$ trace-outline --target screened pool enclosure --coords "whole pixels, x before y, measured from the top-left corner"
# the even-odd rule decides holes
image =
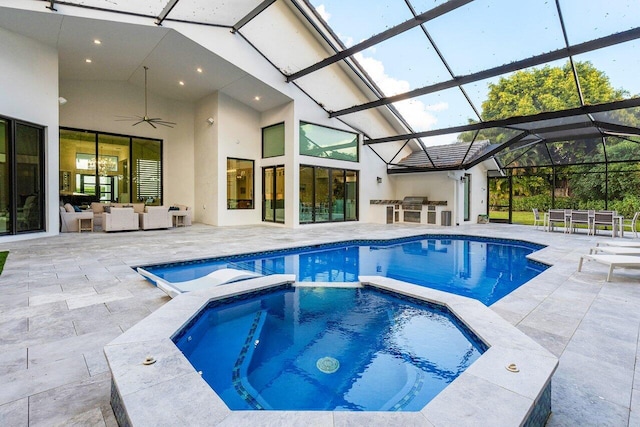
[[[633,0],[604,1],[560,0],[451,0],[447,1],[383,0],[377,2],[330,0],[241,0],[213,6],[206,0],[146,0],[133,2],[105,0],[46,1],[53,10],[60,5],[146,17],[160,26],[170,23],[186,23],[227,28],[249,43],[280,72],[286,81],[300,88],[332,117],[337,118],[364,136],[363,145],[386,163],[388,174],[413,173],[469,169],[482,162],[495,160],[488,188],[490,203],[495,211],[529,210],[517,198],[535,196],[538,209],[553,207],[618,208],[638,204],[634,197],[639,187],[640,135],[640,80],[634,77],[640,65],[640,2]],[[315,38],[315,49],[309,49],[309,40],[277,24],[292,13],[304,22]],[[362,88],[363,96],[339,93],[338,80],[346,76]],[[370,126],[372,113],[390,119],[388,128]],[[443,156],[443,145],[459,154]]]

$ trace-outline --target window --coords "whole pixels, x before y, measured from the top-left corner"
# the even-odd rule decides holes
[[[263,167],[263,221],[284,223],[284,166]]]
[[[74,204],[87,204],[92,201],[115,202],[125,203],[142,202],[148,205],[162,205],[162,141],[151,139],[95,132],[83,130],[60,129],[60,196],[62,201]]]
[[[310,166],[300,166],[300,181],[299,196],[300,200],[299,223],[352,221],[357,220],[357,171]]]
[[[299,137],[300,145],[300,154],[310,156],[358,162],[358,134],[304,122],[300,122],[300,133]]]
[[[227,160],[227,205],[228,209],[254,209],[253,193],[254,176],[254,164],[253,160],[248,160],[229,158]]]
[[[0,118],[0,234],[16,234],[25,232],[44,231],[44,137],[43,128],[26,124],[13,120]]]
[[[262,157],[265,158],[281,156],[285,155],[285,127],[283,122],[279,124],[273,125],[262,129]]]

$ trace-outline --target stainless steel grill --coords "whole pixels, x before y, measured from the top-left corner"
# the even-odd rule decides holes
[[[402,205],[402,209],[405,211],[409,210],[410,211],[421,211],[424,205],[428,203],[427,197],[406,196],[403,200]]]

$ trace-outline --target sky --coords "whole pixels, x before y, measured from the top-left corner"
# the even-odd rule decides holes
[[[476,0],[471,3],[427,23],[426,27],[455,75],[461,76],[565,47],[564,38],[554,0]],[[357,54],[356,58],[384,93],[389,96],[450,79],[451,75],[439,59],[436,52],[418,27]],[[348,47],[409,19],[412,15],[404,0],[309,0],[343,42]],[[640,0],[559,0],[570,44],[576,44],[640,26]],[[477,116],[458,88],[397,103],[396,107],[416,131],[445,128],[465,124]],[[640,80],[637,75],[640,64],[640,42],[634,41],[617,46],[575,56],[574,61],[589,61],[608,76],[614,88],[627,90],[631,94],[640,94]],[[479,112],[488,91],[488,83],[497,82],[499,77],[467,85],[463,87]],[[446,2],[446,0],[411,0],[418,14]],[[454,142],[454,134],[428,140],[428,145]],[[564,65],[564,59],[550,65]]]

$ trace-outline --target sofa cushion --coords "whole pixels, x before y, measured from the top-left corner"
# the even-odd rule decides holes
[[[69,203],[66,203],[64,206],[66,212],[75,212],[75,210],[73,206]]]
[[[92,202],[91,205],[91,209],[94,213],[95,214],[103,213],[105,205],[103,203],[97,202]]]

